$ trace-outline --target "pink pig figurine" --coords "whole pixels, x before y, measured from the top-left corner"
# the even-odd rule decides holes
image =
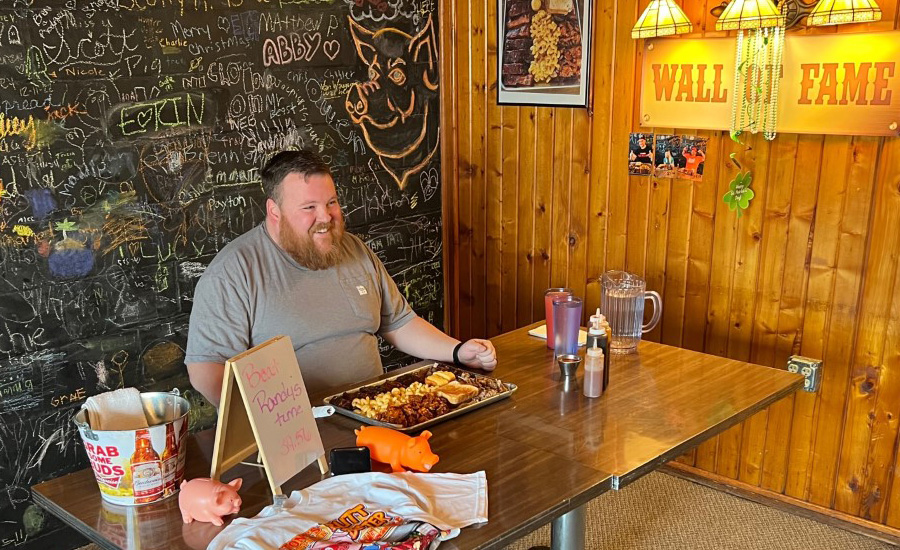
[[[238,478],[226,484],[209,478],[196,478],[189,481],[183,481],[180,488],[179,505],[184,523],[190,523],[194,520],[205,522],[210,522],[217,526],[223,525],[222,516],[236,513],[240,510],[241,499],[237,492],[242,484],[242,478]]]

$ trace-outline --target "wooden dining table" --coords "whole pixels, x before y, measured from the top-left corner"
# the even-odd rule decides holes
[[[474,550],[500,548],[550,522],[552,548],[583,549],[585,504],[610,489],[620,489],[661,465],[803,386],[803,376],[775,369],[645,341],[633,355],[612,355],[609,388],[600,398],[585,398],[580,387],[582,371],[574,379],[562,377],[546,341],[526,334],[533,325],[493,338],[499,361],[493,376],[518,387],[509,398],[430,427],[432,448],[441,458],[434,471],[467,473],[484,470],[488,481],[488,522],[463,529],[459,536],[440,545],[449,550]],[[90,468],[33,486],[34,501],[105,549],[203,549],[222,528],[206,523],[183,524],[176,497],[132,509],[103,502]],[[225,474],[222,480],[243,477],[241,516],[252,517],[273,501],[268,484],[259,468],[241,464]],[[210,430],[189,436],[186,478],[209,476],[214,433]],[[355,445],[356,420],[337,415],[317,420],[325,449]],[[302,488],[324,478],[313,464],[281,487],[285,492]]]

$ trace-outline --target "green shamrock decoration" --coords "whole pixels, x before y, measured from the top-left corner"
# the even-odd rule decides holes
[[[751,171],[743,173],[738,173],[730,183],[730,189],[723,197],[724,202],[728,205],[729,209],[733,211],[737,210],[737,216],[741,217],[744,210],[748,208],[751,201],[755,195],[752,189],[750,189],[752,178]]]

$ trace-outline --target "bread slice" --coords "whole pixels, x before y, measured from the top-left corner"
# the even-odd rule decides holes
[[[477,387],[460,383],[455,381],[446,384],[438,388],[436,392],[439,396],[443,397],[454,406],[468,401],[475,397],[481,391]]]
[[[456,377],[452,372],[446,371],[437,371],[425,378],[425,384],[438,387],[443,386],[448,383],[454,381]]]
[[[573,0],[547,0],[547,9],[551,14],[558,15],[564,15],[568,13],[573,10]]]

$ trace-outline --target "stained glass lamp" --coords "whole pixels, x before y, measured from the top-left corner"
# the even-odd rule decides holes
[[[631,35],[633,39],[668,36],[692,32],[692,24],[678,5],[672,0],[652,0],[632,29]]]
[[[808,17],[807,24],[811,26],[823,26],[849,23],[872,22],[879,21],[882,16],[881,9],[874,0],[820,0]]]
[[[719,18],[715,26],[716,30],[728,30],[771,28],[783,25],[783,18],[779,10],[772,0],[732,0],[727,6]]]

